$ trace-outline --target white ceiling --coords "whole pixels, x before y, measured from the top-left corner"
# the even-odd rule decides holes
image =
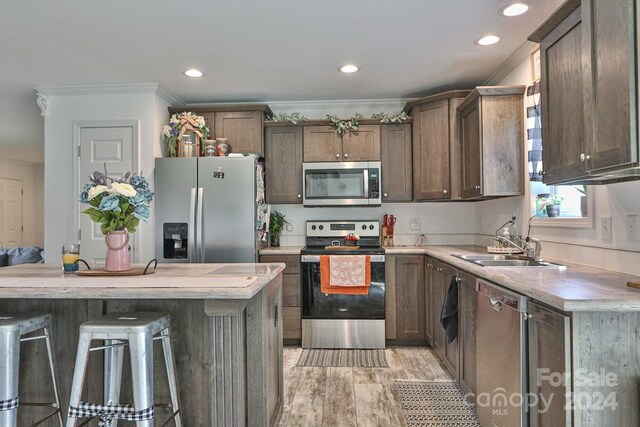
[[[4,3],[0,17],[0,130],[1,156],[39,162],[43,161],[43,120],[35,101],[35,86],[135,83],[155,82],[187,102],[274,101],[366,99],[391,99],[421,96],[439,89],[472,87],[486,80],[563,1],[559,0],[529,0],[530,12],[517,18],[503,18],[496,12],[511,0],[346,0],[301,1],[297,0],[254,1],[248,0],[108,0],[29,0]],[[497,33],[503,40],[495,46],[479,47],[472,42],[486,33]],[[207,74],[197,81],[183,76],[181,71],[195,66]],[[362,70],[352,75],[338,73],[336,68],[346,63],[356,63]]]

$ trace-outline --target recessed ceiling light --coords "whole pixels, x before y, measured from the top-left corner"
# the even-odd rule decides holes
[[[506,17],[512,17],[520,15],[526,13],[530,7],[524,3],[514,3],[502,8],[499,12],[499,14]]]
[[[351,64],[348,64],[343,66],[338,70],[344,73],[353,73],[358,71],[359,69],[360,68],[356,66]]]
[[[474,43],[481,46],[485,46],[492,45],[497,43],[501,40],[498,36],[492,35],[487,35],[476,40]]]
[[[205,74],[196,69],[190,69],[185,71],[184,70],[184,74],[189,77],[197,78],[205,76],[203,75]]]

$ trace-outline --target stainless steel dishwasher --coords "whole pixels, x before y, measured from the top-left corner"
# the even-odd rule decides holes
[[[477,386],[476,406],[478,418],[482,426],[508,427],[527,426],[527,417],[525,393],[526,389],[526,327],[525,320],[527,305],[526,297],[488,282],[477,280],[476,288],[477,308]]]

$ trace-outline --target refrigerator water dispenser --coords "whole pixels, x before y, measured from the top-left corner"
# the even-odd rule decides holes
[[[163,223],[163,259],[187,259],[188,255],[187,251],[188,243],[188,223]]]

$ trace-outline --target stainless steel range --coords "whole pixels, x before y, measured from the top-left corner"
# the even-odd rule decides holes
[[[380,221],[306,221],[306,247],[301,251],[302,337],[302,348],[385,348],[385,257],[384,250],[380,245]],[[323,285],[322,274],[327,274],[327,270],[321,271],[321,257],[340,257],[348,255],[360,255],[368,257],[370,285],[364,291],[351,293],[351,289],[345,288],[344,293],[330,293]],[[351,233],[358,234],[360,238],[355,249],[345,247],[345,237]],[[333,259],[335,263],[340,263],[340,259],[326,258],[322,261],[326,263]]]

